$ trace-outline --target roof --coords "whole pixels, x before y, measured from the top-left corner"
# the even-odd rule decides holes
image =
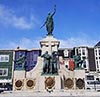
[[[94,46],[96,47],[100,47],[100,41]]]

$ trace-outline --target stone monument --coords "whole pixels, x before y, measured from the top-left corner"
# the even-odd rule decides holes
[[[42,39],[40,42],[41,47],[42,51],[42,54],[44,54],[47,50],[49,54],[52,54],[53,51],[57,51],[60,43],[60,41],[53,37],[55,36],[53,36],[54,24],[53,17],[56,12],[56,4],[54,7],[54,11],[51,15],[51,13],[49,13],[45,22],[43,25],[42,27],[41,25],[41,28],[46,25],[47,34],[46,38]]]
[[[46,28],[47,32],[46,37],[41,40],[40,39],[41,52],[42,50],[41,56],[38,56],[37,62],[35,67],[31,70],[27,72],[25,70],[23,71],[14,72],[14,78],[16,84],[15,85],[14,86],[14,90],[21,90],[32,91],[40,93],[44,93],[45,96],[47,92],[53,92],[57,93],[61,92],[61,96],[64,93],[66,93],[67,90],[82,89],[84,89],[84,85],[85,71],[83,69],[79,70],[76,69],[72,71],[68,70],[69,69],[65,67],[64,62],[62,66],[59,62],[63,60],[62,56],[59,57],[58,53],[58,49],[60,44],[60,41],[55,38],[53,34],[54,26],[53,16],[55,15],[56,11],[56,6],[54,6],[54,11],[51,15],[51,13],[49,13],[47,18],[45,22],[41,28],[44,26],[46,26]],[[83,62],[80,59],[80,57],[74,56],[75,63],[76,67],[79,67],[79,64]],[[25,62],[26,56],[20,56],[20,57],[16,62],[18,65],[20,62],[24,64]],[[15,89],[17,88],[15,86],[16,85],[19,88]],[[77,82],[77,85],[74,84]],[[81,74],[80,75],[80,76],[77,75]],[[56,93],[55,95],[57,95]],[[63,93],[62,92],[63,90]]]
[[[41,28],[44,26],[46,26],[47,33],[46,37],[41,40],[40,41],[41,48],[42,54],[42,56],[41,56],[43,59],[44,60],[43,65],[43,70],[42,74],[43,74],[40,78],[44,84],[45,81],[44,87],[45,85],[45,89],[48,91],[52,91],[51,90],[53,91],[53,89],[58,90],[62,89],[61,88],[60,83],[61,85],[60,78],[60,77],[58,73],[58,62],[57,64],[58,60],[58,54],[57,56],[58,49],[60,42],[60,41],[55,38],[54,38],[53,34],[54,26],[53,16],[55,15],[56,11],[56,4],[54,7],[54,12],[51,14],[50,12],[48,15],[45,22]],[[43,91],[43,86],[42,89]]]

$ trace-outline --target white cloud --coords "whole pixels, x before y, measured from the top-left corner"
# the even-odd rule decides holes
[[[9,49],[15,49],[19,46],[21,48],[29,49],[36,48],[40,48],[39,40],[41,39],[37,38],[33,40],[27,38],[23,38],[18,41],[20,42],[16,41],[18,42],[10,42],[12,41],[8,42],[8,45],[4,48],[9,48],[7,49],[11,48]]]
[[[9,41],[4,44],[4,42],[2,46],[1,44],[0,47],[2,49],[16,49],[19,45],[20,48],[29,49],[36,48],[40,48],[40,43],[39,43],[41,39],[41,37],[34,39],[32,39],[26,38],[25,37],[21,39],[20,40],[15,42],[16,41]],[[70,37],[72,38],[69,38],[65,40],[61,39],[60,42],[60,47],[58,48],[71,48],[80,46],[84,46],[93,47],[98,41],[90,39],[82,38],[74,37]]]
[[[85,46],[92,47],[98,42],[95,40],[90,39],[83,37],[70,37],[70,38],[63,40],[62,38],[60,41],[60,47],[63,48],[61,47],[71,48],[81,46]]]
[[[22,16],[18,17],[13,10],[9,9],[8,10],[5,6],[1,5],[0,6],[0,23],[1,23],[7,26],[11,26],[21,29],[29,29],[33,28],[36,22],[36,18],[32,15],[32,17],[31,15],[29,19],[25,18],[27,17]],[[34,17],[34,18],[33,19],[33,17]]]
[[[13,25],[16,27],[23,29],[28,29],[32,28],[32,22],[29,23],[25,21],[27,20],[24,19],[24,17],[16,18],[18,17],[13,17],[12,22],[13,20]]]

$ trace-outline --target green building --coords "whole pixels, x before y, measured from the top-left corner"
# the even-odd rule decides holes
[[[13,61],[14,63],[13,58],[13,50],[0,50],[0,88],[7,90],[11,90],[12,89],[12,85],[13,73]]]

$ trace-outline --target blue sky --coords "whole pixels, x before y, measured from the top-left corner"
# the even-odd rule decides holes
[[[100,42],[100,0],[0,0],[0,49],[14,49],[18,46],[29,49],[36,48],[40,47],[39,43],[39,39],[40,40],[45,37],[47,33],[45,27],[41,29],[40,28],[43,23],[44,23],[46,18],[48,14],[48,12],[52,13],[53,11],[54,6],[56,3],[56,10],[57,10],[55,15],[54,18],[55,27],[53,33],[55,37],[59,40],[60,40],[60,47],[66,47],[66,48],[78,46],[86,46],[93,47],[99,40]]]

